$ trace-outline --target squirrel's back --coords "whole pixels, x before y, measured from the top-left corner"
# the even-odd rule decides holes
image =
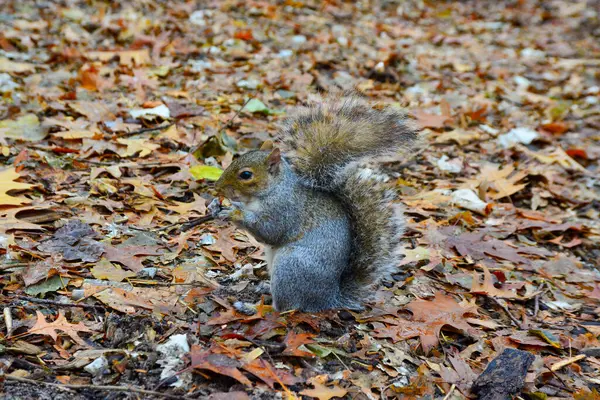
[[[382,156],[391,155],[409,147],[416,141],[418,130],[401,109],[392,107],[375,108],[367,101],[354,93],[350,93],[316,102],[310,106],[297,109],[291,116],[286,119],[281,130],[281,139],[286,157],[292,165],[294,170],[307,186],[329,192],[339,200],[349,216],[352,225],[353,243],[348,272],[342,277],[341,294],[347,297],[345,304],[360,304],[374,284],[389,274],[398,263],[400,243],[399,239],[404,229],[404,222],[401,206],[394,202],[394,195],[382,176],[361,164],[365,161],[373,162]]]

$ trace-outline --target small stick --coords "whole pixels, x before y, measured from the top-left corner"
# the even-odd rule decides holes
[[[549,369],[553,372],[557,371],[566,366],[570,364],[574,363],[583,359],[586,358],[586,354],[581,354],[574,357],[572,357],[568,359],[560,361],[554,364]]]
[[[108,391],[122,392],[137,393],[152,396],[161,397],[180,400],[182,396],[177,396],[144,389],[139,389],[134,387],[110,385],[90,385],[62,384],[51,383],[51,382],[38,381],[26,378],[8,375],[3,378],[9,381],[13,381],[37,385],[44,385],[53,387],[64,390],[73,389],[84,389]]]
[[[209,214],[205,216],[191,219],[185,222],[179,222],[168,225],[157,229],[158,230],[163,231],[176,226],[181,225],[180,231],[183,232],[191,229],[194,227],[215,219],[215,217]]]
[[[77,307],[87,309],[105,309],[105,307],[100,305],[91,305],[80,303],[63,303],[63,302],[44,299],[40,299],[33,297],[26,296],[20,295],[16,295],[16,298],[33,303],[43,304],[48,305],[53,305],[61,307]]]
[[[519,327],[521,326],[521,322],[515,317],[513,316],[506,306],[503,305],[500,301],[493,297],[489,297],[496,302],[496,304],[500,306],[505,312],[509,317],[513,323],[515,323],[516,326]]]
[[[172,122],[165,125],[149,128],[144,128],[137,130],[122,133],[117,135],[119,138],[131,136],[148,132],[167,129],[175,124],[175,122]]]
[[[187,231],[195,227],[204,223],[212,220],[216,218],[212,215],[206,215],[206,216],[195,218],[188,221],[182,224],[180,231],[183,232]]]
[[[456,384],[452,384],[452,385],[445,397],[444,396],[443,400],[448,400],[451,394],[452,394],[456,387]]]

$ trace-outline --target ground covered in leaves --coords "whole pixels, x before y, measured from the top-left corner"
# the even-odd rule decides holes
[[[600,144],[600,4],[596,1],[403,1],[399,2],[281,1],[166,2],[141,0],[118,2],[3,1],[0,37],[0,299],[3,310],[0,325],[0,385],[8,399],[68,399],[172,397],[224,399],[315,397],[319,399],[466,398],[476,377],[506,348],[516,348],[533,354],[521,398],[599,398],[600,374],[599,170]],[[272,311],[261,247],[254,239],[226,224],[202,218],[214,194],[211,184],[234,156],[274,136],[277,123],[291,107],[306,101],[313,92],[356,87],[375,101],[406,107],[423,127],[424,143],[407,157],[386,167],[408,214],[403,265],[377,292],[377,300],[362,313],[278,314]]]

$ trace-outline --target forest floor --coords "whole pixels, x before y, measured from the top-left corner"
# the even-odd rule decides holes
[[[470,396],[473,383],[495,357],[511,347],[528,353],[521,399],[600,399],[600,188],[600,4],[596,1],[303,1],[237,1],[191,2],[139,0],[117,1],[4,1],[0,13],[0,305],[0,391],[6,399],[247,398],[462,399]],[[408,229],[403,240],[405,257],[396,273],[379,287],[374,301],[364,312],[334,311],[320,314],[275,313],[271,307],[266,269],[260,243],[226,223],[202,220],[214,195],[213,182],[235,156],[275,136],[278,123],[294,105],[305,103],[315,93],[354,87],[377,103],[405,107],[423,128],[423,144],[399,161],[385,166],[407,211]]]

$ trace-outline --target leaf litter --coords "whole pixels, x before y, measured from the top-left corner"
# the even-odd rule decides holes
[[[0,324],[0,353],[5,393],[22,398],[39,397],[43,390],[60,399],[65,394],[49,384],[77,385],[68,398],[105,398],[112,389],[116,398],[156,395],[196,398],[466,398],[476,377],[506,348],[522,349],[534,355],[522,395],[531,398],[597,398],[599,389],[600,235],[598,164],[600,153],[599,29],[593,1],[527,2],[401,2],[365,7],[355,2],[286,2],[285,7],[259,1],[243,7],[234,2],[131,2],[109,5],[73,1],[62,5],[8,2],[0,42],[0,116],[0,283],[3,318]],[[252,238],[226,224],[209,220],[212,185],[234,156],[273,138],[278,121],[294,106],[308,100],[314,92],[356,87],[376,102],[406,107],[424,129],[423,147],[387,169],[407,210],[408,229],[403,240],[405,258],[397,272],[375,291],[375,301],[363,312],[275,313],[271,307],[262,247]]]

